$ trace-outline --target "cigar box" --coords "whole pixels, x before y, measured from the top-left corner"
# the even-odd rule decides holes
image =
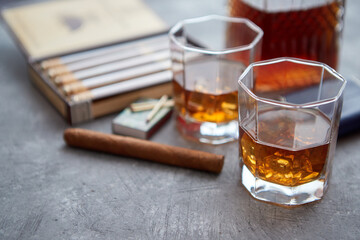
[[[130,53],[133,62],[137,63],[137,58],[144,60],[143,56],[149,49],[148,42],[156,38],[165,38],[169,27],[150,7],[140,0],[123,1],[115,0],[59,0],[57,1],[30,1],[9,5],[1,10],[2,18],[20,49],[26,58],[28,63],[29,78],[45,97],[70,124],[75,124],[91,120],[98,117],[121,110],[140,97],[151,98],[158,98],[165,94],[171,95],[171,72],[166,70],[169,63],[169,58],[163,56],[162,66],[158,67],[156,59],[152,62],[148,59],[143,71],[140,65],[132,70],[127,69],[128,62],[124,52]],[[90,88],[80,94],[70,95],[79,82],[84,83],[83,79],[71,84],[71,88],[63,85],[59,86],[52,76],[49,69],[45,69],[44,64],[59,59],[67,59],[72,56],[76,56],[71,60],[77,62],[82,55],[92,58],[95,62],[105,58],[107,67],[114,66],[118,68],[123,66],[125,73],[117,71],[111,75],[113,80],[125,74],[127,76],[126,81],[106,83],[102,82],[95,92]],[[104,53],[105,48],[110,55],[117,49],[122,58],[119,64]],[[92,83],[100,76],[95,76],[90,79]],[[95,54],[100,52],[104,54],[99,57]],[[135,75],[139,72],[140,68],[141,76]],[[75,75],[70,71],[69,76]],[[109,79],[108,72],[105,78]],[[162,48],[163,52],[169,50]],[[88,68],[85,73],[89,74]]]

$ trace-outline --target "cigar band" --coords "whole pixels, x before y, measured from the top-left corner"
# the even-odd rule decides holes
[[[75,82],[79,81],[78,80],[74,75],[75,74],[70,73],[68,74],[55,77],[54,81],[55,83],[56,84],[61,86],[67,84]]]
[[[46,60],[42,62],[41,61],[40,67],[41,65],[41,68],[45,70],[49,68],[57,66],[62,64],[60,58],[56,58],[52,59]]]
[[[71,73],[65,65],[59,65],[59,66],[52,68],[48,69],[48,71],[47,72],[50,77],[53,78],[60,75],[67,74]]]
[[[71,83],[67,85],[64,85],[63,88],[62,88],[65,94],[66,95],[70,95],[85,91],[88,89],[80,82],[73,82],[75,83]]]

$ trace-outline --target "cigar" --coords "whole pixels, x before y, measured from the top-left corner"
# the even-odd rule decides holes
[[[55,85],[61,86],[78,81],[96,76],[97,76],[124,69],[133,67],[153,62],[169,59],[170,57],[168,50],[164,50],[153,53],[144,55],[137,56],[109,63],[78,71],[58,76],[54,78]]]
[[[50,68],[46,71],[51,78],[55,78],[57,76],[66,74],[88,68],[93,67],[104,64],[110,63],[116,61],[125,59],[136,56],[149,54],[155,52],[163,50],[169,50],[169,43],[166,41],[162,41],[157,43],[142,45],[121,51],[110,52],[110,53],[95,58],[91,58],[67,64],[64,64]]]
[[[151,74],[125,81],[107,85],[105,86],[92,89],[72,95],[70,98],[73,102],[79,102],[91,100],[95,100],[104,98],[112,96],[118,94],[129,92],[137,89],[149,87],[155,85],[162,84],[171,81],[173,76],[171,70],[167,70],[156,73]]]
[[[47,69],[55,67],[60,65],[64,65],[83,60],[90,58],[94,58],[114,52],[129,49],[133,49],[145,44],[149,44],[154,43],[161,41],[166,41],[169,37],[166,35],[161,35],[159,36],[155,36],[150,38],[142,39],[125,43],[100,48],[86,51],[78,53],[71,54],[64,56],[47,60],[45,60],[40,64],[43,69]]]
[[[82,148],[90,150],[99,151],[124,156],[143,159],[159,163],[194,169],[216,173],[220,173],[224,163],[224,156],[211,153],[193,150],[179,147],[171,146],[135,138],[102,133],[84,129],[72,128],[64,131],[64,140],[69,146]]]
[[[143,65],[135,67],[106,74],[86,79],[76,82],[64,85],[62,89],[64,93],[68,96],[85,91],[91,89],[110,84],[123,81],[157,72],[158,72],[170,69],[171,64],[170,60],[163,60],[165,61],[156,62]]]

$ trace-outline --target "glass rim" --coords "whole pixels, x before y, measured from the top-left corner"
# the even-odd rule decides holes
[[[291,108],[309,108],[327,104],[338,101],[342,94],[345,88],[347,82],[345,78],[328,65],[324,63],[315,61],[296,58],[288,57],[280,57],[282,58],[277,58],[251,63],[243,72],[240,76],[238,82],[241,88],[245,90],[251,97],[258,101],[265,103],[282,107]],[[279,101],[258,96],[254,93],[246,86],[241,82],[249,72],[251,70],[256,66],[261,66],[279,63],[281,62],[289,62],[312,66],[322,67],[324,72],[326,70],[338,79],[342,81],[342,85],[335,96],[330,98],[322,99],[324,100],[313,101],[306,103],[299,104],[284,102]]]
[[[201,17],[185,19],[180,21],[173,26],[168,33],[169,37],[173,42],[184,50],[201,53],[213,55],[227,54],[242,51],[249,50],[255,47],[255,46],[261,39],[263,35],[263,30],[254,23],[248,19],[244,18],[231,17],[218,15],[207,15]],[[179,42],[175,36],[175,33],[183,27],[188,24],[203,22],[208,21],[213,19],[225,21],[240,23],[244,23],[252,30],[258,34],[249,44],[243,45],[236,47],[226,48],[222,50],[212,50],[204,49],[199,47],[191,46],[187,46]]]

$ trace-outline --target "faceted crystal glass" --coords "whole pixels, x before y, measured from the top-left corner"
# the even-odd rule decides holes
[[[346,82],[337,72],[325,64],[317,62],[292,58],[280,58],[253,63],[244,71],[239,80],[239,149],[242,175],[241,180],[243,184],[253,197],[261,200],[284,205],[298,205],[321,199],[327,187],[335,151],[342,104],[342,95]]]
[[[169,35],[170,40],[173,78],[173,89],[177,118],[176,122],[178,130],[186,137],[201,142],[213,144],[219,144],[234,140],[238,138],[237,109],[237,78],[250,63],[260,59],[262,30],[247,19],[226,17],[213,15],[199,18],[185,20],[177,24],[170,30]]]

